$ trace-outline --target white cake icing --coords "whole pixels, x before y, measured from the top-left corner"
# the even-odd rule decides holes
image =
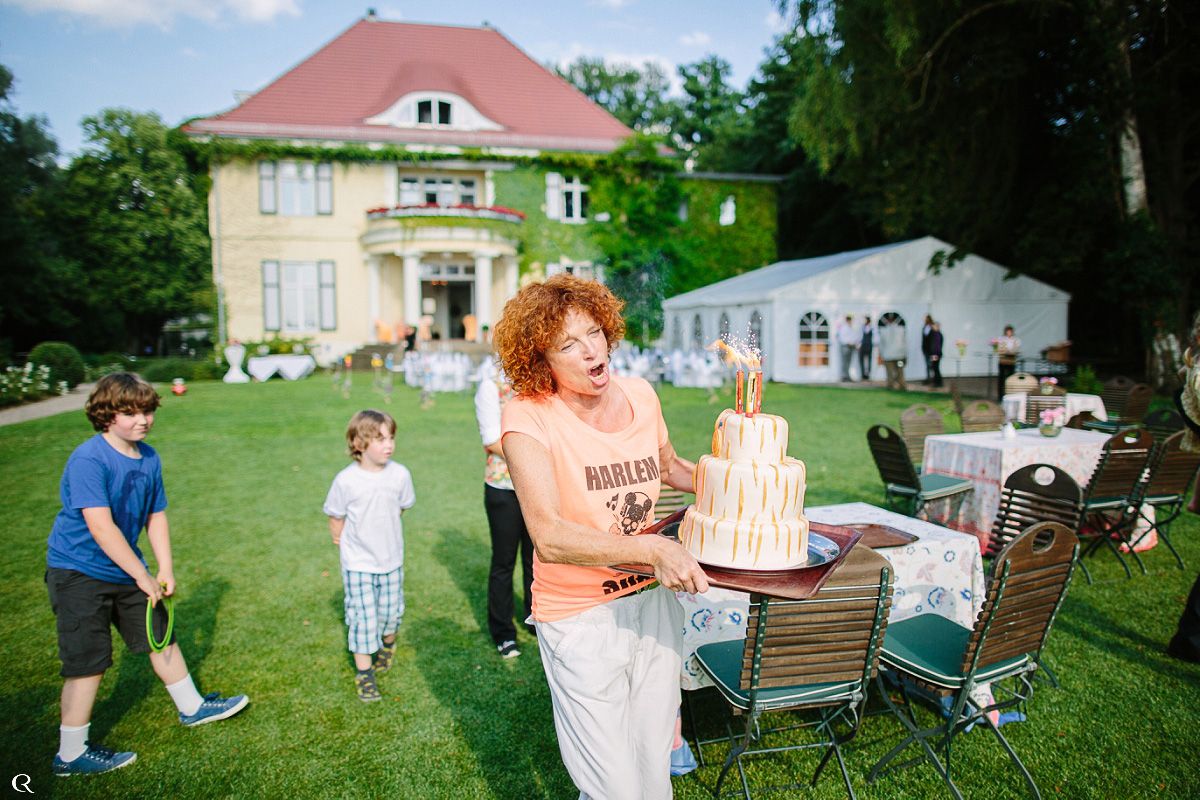
[[[809,525],[803,513],[807,474],[803,462],[787,456],[788,424],[783,418],[765,413],[747,417],[726,408],[716,420],[711,454],[700,457],[695,474],[695,503],[686,512],[680,526],[680,540],[700,562],[715,566],[755,570],[782,570],[806,563]]]

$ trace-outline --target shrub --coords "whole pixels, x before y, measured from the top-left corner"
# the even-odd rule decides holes
[[[65,382],[69,388],[73,388],[85,379],[85,367],[83,359],[79,352],[71,345],[63,342],[44,342],[35,346],[29,354],[28,361],[36,366],[49,366],[52,385]]]
[[[243,343],[246,349],[247,358],[261,355],[302,354],[311,354],[312,340],[308,338],[298,339],[292,339],[277,337],[261,341],[252,341]]]
[[[51,369],[45,365],[36,366],[27,362],[24,367],[6,367],[0,374],[0,406],[14,405],[35,400],[58,393],[65,393],[67,390],[65,382],[54,384],[51,379]]]
[[[1072,390],[1076,393],[1095,394],[1099,394],[1103,388],[1093,368],[1089,365],[1080,365],[1076,371],[1072,383]]]
[[[175,378],[182,378],[187,381],[220,379],[224,374],[225,370],[210,358],[194,359],[179,357],[141,359],[137,362],[136,370],[145,380],[155,383],[169,383]]]

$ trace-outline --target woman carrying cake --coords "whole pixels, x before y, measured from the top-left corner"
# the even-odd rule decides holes
[[[633,536],[651,523],[661,482],[691,492],[695,465],[677,456],[670,441],[657,396],[646,380],[612,376],[608,358],[624,333],[620,302],[602,285],[563,274],[523,288],[506,306],[493,334],[499,360],[517,395],[503,410],[502,441],[516,493],[535,546],[533,613],[563,761],[583,798],[669,798],[672,794],[668,766],[679,694],[683,612],[672,592],[703,593],[709,585],[696,559],[679,544],[658,536]],[[614,569],[613,564],[651,564],[655,580]]]

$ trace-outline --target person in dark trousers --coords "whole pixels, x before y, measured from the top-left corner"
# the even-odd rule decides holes
[[[929,386],[933,381],[933,368],[931,358],[930,346],[931,336],[933,329],[933,320],[930,314],[926,314],[921,332],[921,351],[924,358],[926,371],[926,376],[922,383]]]
[[[869,380],[872,366],[874,326],[871,322],[871,316],[864,316],[864,322],[860,334],[860,346],[859,353],[861,377],[863,381]]]
[[[1200,314],[1196,314],[1188,347],[1183,358],[1185,368],[1179,372],[1183,378],[1181,389],[1175,393],[1175,404],[1182,416],[1188,433],[1181,444],[1184,450],[1193,450],[1200,441],[1200,390],[1192,375],[1200,375],[1196,360],[1200,354]],[[1175,633],[1167,647],[1167,653],[1175,658],[1192,662],[1200,662],[1200,576],[1198,576],[1191,589]],[[1192,513],[1200,513],[1200,476],[1198,476],[1188,508]]]
[[[930,368],[930,383],[935,388],[940,388],[944,385],[941,373],[941,366],[944,338],[941,332],[939,323],[933,321],[929,335],[929,346],[928,357]]]

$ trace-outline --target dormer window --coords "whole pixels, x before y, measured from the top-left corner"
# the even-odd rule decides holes
[[[452,126],[452,104],[446,101],[422,100],[417,102],[417,118],[418,124],[434,124],[434,113],[436,109],[436,124],[440,126]]]
[[[503,130],[502,126],[485,116],[466,98],[453,93],[426,90],[409,93],[395,101],[392,106],[380,113],[364,120],[368,125],[385,125],[403,128],[446,128],[456,130]]]

